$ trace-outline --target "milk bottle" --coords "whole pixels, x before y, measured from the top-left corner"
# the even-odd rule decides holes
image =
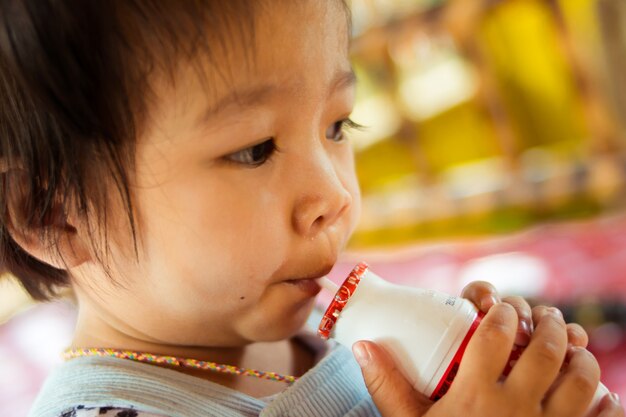
[[[349,348],[358,340],[372,340],[386,348],[415,389],[435,400],[440,399],[448,390],[459,368],[464,351],[480,322],[482,315],[469,300],[435,291],[394,285],[372,273],[366,263],[360,263],[353,270],[336,293],[320,323],[318,331],[322,338],[332,338]],[[593,410],[608,390],[600,383],[589,410]],[[507,375],[523,349],[515,347],[503,374]]]

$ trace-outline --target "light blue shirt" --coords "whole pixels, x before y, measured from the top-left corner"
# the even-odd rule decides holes
[[[308,372],[283,392],[273,397],[269,403],[214,383],[173,370],[117,358],[83,357],[67,361],[51,374],[44,385],[28,417],[59,417],[80,404],[86,408],[99,407],[131,408],[136,410],[173,417],[199,417],[214,416],[221,417],[252,416],[275,417],[279,416],[300,417],[376,417],[380,416],[363,382],[360,368],[347,348],[334,344],[328,354]]]

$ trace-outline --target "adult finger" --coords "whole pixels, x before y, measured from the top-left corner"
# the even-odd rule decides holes
[[[467,285],[462,291],[461,296],[471,301],[483,312],[485,313],[494,305],[501,301],[496,289],[492,284],[484,281],[476,281]]]
[[[546,401],[545,406],[546,415],[552,417],[568,416],[566,417],[584,416],[592,400],[600,379],[600,369],[596,359],[585,348],[575,347],[570,350],[569,364],[564,370],[559,379],[559,384],[549,396]]]
[[[535,320],[535,328],[529,344],[518,360],[505,382],[506,386],[511,388],[513,392],[518,392],[530,401],[540,401],[557,378],[567,350],[567,335],[566,326],[561,314],[555,309],[546,309],[544,315]]]
[[[383,417],[422,417],[433,403],[424,395],[415,391],[411,385],[400,371],[391,357],[381,346],[369,341],[359,341],[354,344],[352,350],[361,368],[364,380],[368,390],[376,406]]]
[[[467,384],[474,385],[476,381],[495,382],[499,379],[505,367],[513,346],[518,320],[515,310],[510,304],[500,303],[492,307],[482,320],[471,339],[468,345],[452,388],[457,384],[461,386]]]
[[[515,340],[516,345],[524,347],[529,344],[531,336],[533,330],[532,311],[530,306],[524,298],[517,296],[511,296],[503,298],[503,302],[510,304],[515,308],[518,316],[518,327]]]

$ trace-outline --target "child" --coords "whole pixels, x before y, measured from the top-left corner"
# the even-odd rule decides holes
[[[0,231],[2,263],[36,299],[49,299],[62,286],[71,286],[78,300],[78,322],[68,359],[47,381],[32,411],[32,416],[297,416],[453,416],[571,416],[583,414],[600,375],[595,361],[582,347],[569,349],[570,364],[550,393],[567,349],[568,329],[558,313],[546,308],[534,310],[535,331],[526,352],[505,383],[498,382],[518,327],[518,315],[509,304],[499,303],[491,308],[468,348],[464,364],[450,392],[434,405],[408,387],[383,351],[370,342],[354,346],[363,374],[347,349],[320,342],[301,331],[320,288],[314,280],[328,273],[355,226],[360,206],[351,150],[343,129],[351,127],[355,79],[348,60],[349,11],[340,0],[265,1],[69,0],[1,0],[0,5],[0,126],[3,212]],[[302,377],[292,384],[205,370],[197,361],[186,367],[176,366],[171,356],[277,372],[272,378],[289,381],[288,374]],[[487,310],[496,301],[489,287],[476,283],[466,295]],[[530,329],[530,310],[520,299],[512,299],[525,329]],[[608,396],[603,403],[603,417],[624,415]],[[585,345],[579,328],[570,325],[570,343]]]

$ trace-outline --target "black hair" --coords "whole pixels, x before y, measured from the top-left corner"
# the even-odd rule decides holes
[[[134,145],[147,115],[150,93],[150,79],[155,73],[173,71],[178,59],[192,57],[201,50],[209,56],[216,48],[225,47],[226,32],[238,31],[246,35],[252,35],[255,11],[260,2],[247,0],[0,0],[0,173],[0,271],[14,275],[33,298],[43,300],[52,298],[59,288],[69,285],[69,273],[36,259],[18,245],[10,233],[16,223],[43,230],[51,217],[62,216],[71,209],[97,227],[88,228],[106,234],[107,214],[113,198],[118,198],[125,208],[136,251],[136,215],[133,211],[132,196],[129,184],[133,174]],[[11,218],[11,205],[17,193],[19,219]],[[106,257],[107,248],[94,248],[101,257]]]

